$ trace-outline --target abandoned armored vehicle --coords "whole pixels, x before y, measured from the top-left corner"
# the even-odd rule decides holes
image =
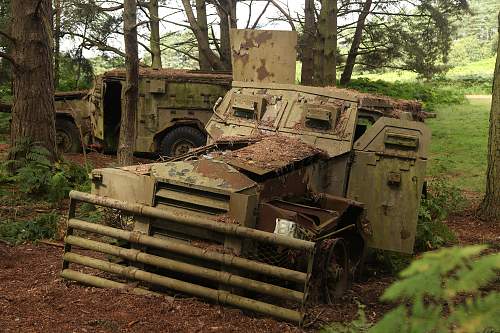
[[[157,153],[167,156],[176,156],[185,153],[190,149],[201,146],[206,142],[205,124],[210,119],[215,102],[230,89],[231,75],[223,73],[207,73],[198,71],[171,69],[155,69],[141,68],[139,83],[139,101],[136,119],[136,152],[149,153]],[[56,122],[58,149],[63,152],[78,152],[82,147],[82,138],[86,147],[92,144],[108,151],[115,151],[118,143],[125,77],[125,70],[111,70],[97,77],[91,90],[87,92],[57,93],[55,97],[57,114]]]
[[[206,128],[209,137],[207,145],[167,162],[128,167],[92,170],[92,194],[72,191],[62,277],[101,287],[121,288],[127,278],[166,289],[189,294],[297,323],[303,322],[309,301],[331,301],[345,290],[367,247],[410,253],[413,249],[420,198],[424,180],[430,133],[422,120],[424,114],[419,103],[407,101],[396,101],[333,88],[321,88],[269,83],[234,82],[231,90],[217,106]],[[75,207],[83,202],[118,210],[121,216],[128,216],[128,227],[120,228],[86,222]],[[90,250],[122,258],[122,263],[113,263],[83,255],[78,249]],[[105,271],[123,280],[106,279],[75,270],[82,265]],[[108,241],[113,238],[128,243],[128,248],[113,245]],[[133,292],[148,293],[152,291],[136,287]]]

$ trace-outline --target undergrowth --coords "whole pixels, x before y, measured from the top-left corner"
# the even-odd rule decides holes
[[[1,239],[11,244],[19,244],[27,242],[37,241],[43,239],[52,239],[57,235],[58,229],[58,223],[61,216],[56,212],[51,212],[51,213],[39,215],[33,219],[24,221],[6,221],[0,224],[0,239]]]
[[[23,141],[9,151],[19,157],[15,160],[10,160],[5,162],[1,165],[0,182],[5,183],[15,183],[19,190],[28,198],[33,198],[45,200],[52,202],[58,202],[67,197],[71,189],[75,189],[85,191],[90,189],[90,181],[88,175],[88,169],[80,166],[74,163],[64,161],[60,162],[52,163],[48,160],[49,153],[47,149],[29,141]]]
[[[428,189],[426,195],[422,198],[418,216],[417,231],[415,245],[415,251],[419,252],[431,250],[444,246],[451,245],[456,242],[456,237],[450,229],[444,222],[450,213],[455,211],[459,211],[464,208],[466,201],[461,192],[458,188],[452,185],[443,178],[438,178],[428,182]]]
[[[480,255],[487,246],[469,246],[464,248],[457,247],[447,248],[432,252],[425,253],[420,259],[415,261],[400,274],[401,280],[394,283],[384,292],[381,300],[401,304],[385,315],[369,332],[375,333],[408,332],[483,332],[487,330],[500,327],[500,318],[498,314],[498,304],[500,304],[500,292],[481,290],[497,280],[500,269],[500,253]]]
[[[358,78],[352,80],[347,86],[347,88],[354,89],[362,92],[379,94],[389,96],[394,98],[409,99],[413,99],[421,101],[427,110],[433,110],[439,104],[460,104],[465,102],[464,92],[459,89],[456,89],[450,86],[446,87],[441,82],[402,82],[398,81],[394,82],[390,82],[379,80],[374,81],[366,78]]]
[[[403,333],[423,333],[432,332],[436,333],[455,332],[492,332],[496,328],[500,327],[500,318],[498,314],[498,304],[500,304],[500,293],[494,289],[487,288],[498,280],[498,274],[500,270],[500,253],[484,254],[485,246],[470,246],[462,248],[452,247],[426,253],[420,258],[414,261],[404,270],[400,274],[400,279],[387,288],[380,300],[400,304],[383,316],[379,322],[373,325],[367,320],[363,306],[359,307],[357,320],[347,323],[335,323],[323,328],[321,332],[327,333],[334,332]]]
[[[49,153],[46,149],[34,143],[26,141],[11,149],[11,153],[16,154],[17,160],[6,161],[0,165],[0,187],[2,199],[7,201],[11,207],[17,207],[14,214],[5,214],[0,222],[0,239],[13,244],[17,244],[44,239],[52,239],[59,234],[58,223],[61,215],[55,210],[61,208],[64,199],[68,197],[70,190],[75,189],[82,191],[90,191],[90,183],[87,169],[74,163],[63,161],[52,163],[48,160]],[[33,207],[40,204],[54,211],[50,213],[38,215],[34,214]],[[89,208],[88,215],[96,219],[95,215]],[[25,213],[17,214],[18,210]]]

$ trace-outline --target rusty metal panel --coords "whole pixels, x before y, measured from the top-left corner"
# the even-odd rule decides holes
[[[233,80],[238,81],[269,82],[274,83],[287,83],[291,84],[295,83],[296,67],[296,61],[297,33],[293,31],[275,31],[240,29],[232,29],[230,33],[231,39],[233,74]]]

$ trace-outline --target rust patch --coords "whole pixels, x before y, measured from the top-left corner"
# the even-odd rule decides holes
[[[259,81],[261,81],[270,76],[275,76],[267,70],[266,65],[266,61],[265,59],[261,59],[261,65],[257,70],[257,77]]]
[[[269,31],[263,31],[259,32],[256,32],[254,38],[255,42],[260,45],[272,39],[272,33]]]
[[[195,162],[195,166],[194,171],[205,177],[210,178],[216,180],[220,179],[221,180],[230,187],[236,189],[241,189],[251,187],[254,183],[254,182],[228,165],[222,162],[215,162],[210,160],[204,159]]]

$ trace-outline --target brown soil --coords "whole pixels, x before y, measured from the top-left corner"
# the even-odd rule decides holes
[[[204,332],[301,332],[305,331],[292,325],[256,315],[248,315],[237,309],[210,304],[191,298],[177,298],[173,301],[162,297],[135,296],[123,290],[107,290],[88,287],[64,281],[58,277],[61,267],[62,248],[56,246],[38,245],[25,245],[13,247],[0,243],[0,314],[0,324],[3,332],[39,332],[43,331],[60,332]],[[313,321],[306,330],[311,331],[330,321],[348,321],[355,318],[357,309],[356,300],[367,305],[369,319],[375,320],[389,308],[377,301],[381,293],[392,281],[390,277],[376,278],[355,284],[341,303],[329,306],[324,305],[312,308],[308,317]]]
[[[473,204],[468,208],[462,212],[458,212],[450,216],[445,222],[451,229],[457,237],[457,240],[460,245],[485,244],[494,249],[500,250],[500,225],[499,221],[494,222],[481,220],[476,214],[477,209],[480,197],[470,197],[467,199],[472,200]]]

